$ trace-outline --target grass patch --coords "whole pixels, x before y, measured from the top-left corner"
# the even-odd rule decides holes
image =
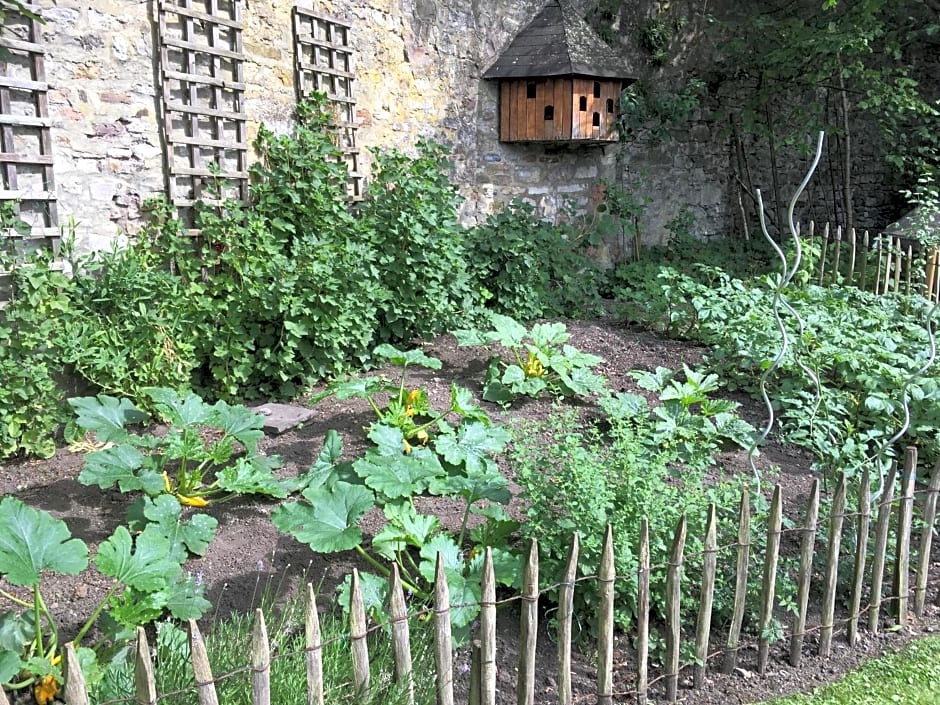
[[[899,652],[869,661],[840,681],[820,688],[810,694],[798,694],[768,701],[769,705],[883,705],[897,703],[908,705],[940,705],[940,637],[931,637],[912,642]]]
[[[323,646],[324,693],[326,702],[386,705],[404,705],[408,702],[405,686],[393,682],[394,664],[390,636],[381,630],[372,633],[368,639],[371,668],[370,691],[366,697],[357,694],[353,686],[348,625],[340,616],[329,613],[320,617]],[[307,705],[307,696],[303,610],[302,599],[296,598],[279,609],[269,605],[262,605],[271,645],[271,702],[280,705]],[[251,672],[249,665],[254,613],[233,615],[212,625],[204,634],[219,701],[231,705],[251,705]],[[162,705],[197,705],[187,632],[182,625],[173,621],[156,622],[157,632],[154,651],[155,680]],[[410,626],[416,703],[431,705],[435,696],[435,682],[428,675],[433,673],[433,632],[428,623],[412,619]],[[92,702],[103,702],[127,697],[134,692],[133,665],[130,661],[112,665],[97,684]]]

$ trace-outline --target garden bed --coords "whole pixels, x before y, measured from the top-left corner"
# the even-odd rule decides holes
[[[218,533],[205,558],[191,560],[185,567],[204,580],[213,609],[204,621],[210,633],[212,622],[233,612],[245,612],[257,607],[263,592],[285,598],[305,581],[314,584],[325,610],[335,587],[353,567],[362,567],[354,553],[319,555],[273,527],[270,517],[275,501],[237,499],[208,508],[219,521]],[[0,470],[0,487],[4,495],[11,494],[66,521],[73,534],[94,547],[124,521],[129,497],[115,489],[104,491],[77,483],[83,454],[62,447],[50,460],[6,463]],[[931,621],[872,638],[863,631],[857,649],[850,649],[837,639],[831,659],[808,657],[800,670],[785,665],[785,641],[773,647],[769,671],[764,677],[756,675],[756,651],[742,651],[739,669],[730,677],[708,676],[704,689],[680,688],[680,701],[697,704],[751,702],[779,693],[805,690],[839,676],[867,656],[878,654],[922,631],[933,631]],[[597,371],[607,378],[610,389],[642,392],[628,372],[635,369],[676,368],[701,361],[704,347],[660,338],[643,331],[602,321],[568,322],[571,345],[605,359]],[[336,429],[344,440],[344,457],[355,458],[367,447],[363,429],[375,418],[363,399],[340,400],[331,396],[312,407],[316,416],[304,426],[261,441],[264,453],[283,456],[282,475],[303,473],[318,456],[326,431]],[[426,353],[443,361],[442,370],[410,368],[409,377],[426,389],[433,406],[449,399],[451,381],[479,394],[488,359],[482,348],[458,347],[453,336],[444,335],[424,346]],[[59,616],[66,638],[98,603],[112,582],[91,568],[77,577],[54,575],[43,581],[43,593],[52,612]],[[773,479],[783,487],[786,517],[800,514],[810,482],[810,457],[800,450],[771,443],[762,452],[757,465],[766,472],[779,468]],[[543,420],[554,414],[551,399],[522,399],[505,412],[497,406],[484,403],[495,422],[512,419]],[[509,609],[498,613],[499,664],[514,664],[517,616]],[[423,499],[421,508],[440,517],[444,525],[455,529],[460,524],[462,508],[442,499]],[[615,651],[615,664],[621,677],[614,690],[631,690],[632,645],[626,639]],[[593,693],[593,672],[588,648],[574,666],[575,693]],[[549,666],[536,681],[536,699],[548,703],[557,700],[555,677]],[[500,702],[515,702],[513,669],[504,665],[499,672]],[[738,397],[743,417],[759,428],[765,424],[762,404]],[[730,471],[751,472],[744,453],[726,452],[720,458]],[[543,628],[539,641],[540,663],[553,664],[555,645]],[[458,655],[457,687],[466,689],[468,678],[461,666],[468,658],[464,652]],[[367,534],[378,530],[378,517],[367,515],[363,523]],[[580,404],[580,413],[593,414],[591,404]],[[691,673],[679,685],[691,684]]]

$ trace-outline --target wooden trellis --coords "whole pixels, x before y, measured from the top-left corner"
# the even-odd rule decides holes
[[[44,61],[45,55],[39,21],[20,15],[10,10],[6,17],[4,31],[0,36],[0,183],[0,201],[13,201],[18,218],[32,227],[29,234],[16,233],[26,241],[55,240],[59,234],[53,166],[52,142]],[[39,7],[25,5],[31,12],[39,13]]]
[[[185,218],[197,200],[215,204],[229,198],[248,200],[248,145],[245,105],[244,60],[241,14],[243,0],[159,0],[158,11],[163,117],[167,155],[169,197]]]
[[[325,93],[333,107],[336,126],[336,145],[343,153],[348,171],[348,196],[351,201],[361,200],[363,193],[363,176],[360,170],[360,152],[357,144],[356,103],[353,90],[354,77],[353,51],[350,45],[351,25],[343,20],[300,7],[294,7],[295,83],[298,100],[303,100],[316,90]]]

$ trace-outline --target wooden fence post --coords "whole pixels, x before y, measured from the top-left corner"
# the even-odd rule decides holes
[[[64,681],[62,697],[66,705],[89,705],[86,682],[72,641],[65,644],[65,651],[63,669]]]
[[[666,684],[666,700],[671,703],[676,702],[678,685],[681,615],[681,581],[684,549],[687,527],[686,516],[682,515],[674,535],[668,568],[666,590],[666,655],[664,661]]]
[[[324,690],[322,656],[322,643],[320,626],[316,602],[316,597],[311,583],[307,583],[305,597],[305,660],[307,679],[308,705],[324,705]]]
[[[411,652],[410,631],[406,604],[398,564],[393,562],[390,584],[389,609],[392,633],[394,665],[395,672],[394,677],[396,683],[406,683],[406,701],[407,705],[413,705],[415,699],[412,657]]]
[[[918,455],[916,446],[908,446],[905,451],[905,458],[898,512],[894,583],[894,593],[897,597],[896,612],[897,623],[902,625],[906,623],[908,617],[909,597],[910,542],[913,508],[913,497]]]
[[[884,490],[879,502],[878,517],[876,527],[872,569],[872,583],[870,597],[869,629],[872,633],[877,634],[879,626],[880,609],[882,601],[882,589],[892,502],[897,473],[897,465],[893,460],[884,483]]]
[[[815,544],[820,492],[818,479],[814,479],[810,491],[810,496],[804,524],[801,546],[798,585],[797,612],[794,617],[790,644],[789,663],[796,668],[800,664],[804,639],[809,595],[813,570],[813,559]]]
[[[267,630],[262,610],[256,607],[255,618],[252,633],[251,647],[252,691],[253,695],[252,705],[270,705],[271,701],[270,692],[270,648]]]
[[[219,705],[219,703],[203,637],[194,619],[188,619],[188,624],[191,658],[197,690],[197,696],[200,705]]]
[[[146,631],[143,627],[138,627],[136,631],[137,635],[135,655],[135,666],[134,670],[135,692],[134,705],[156,705],[157,697],[153,667]]]
[[[638,558],[637,619],[637,638],[636,642],[637,662],[637,705],[646,705],[648,696],[649,619],[650,587],[650,561],[649,528],[648,518],[644,517],[641,521]]]
[[[693,673],[693,681],[694,687],[699,688],[703,685],[707,665],[709,640],[711,625],[712,608],[717,565],[717,542],[716,509],[714,504],[709,505],[704,548],[703,568],[700,595],[700,605],[696,627],[696,663]]]
[[[845,515],[846,481],[845,473],[841,471],[832,502],[831,509],[827,550],[827,559],[823,603],[822,609],[819,648],[819,655],[828,658],[831,652],[831,643],[834,626],[834,612],[838,580],[839,556],[841,545],[841,534]]]
[[[773,493],[768,521],[767,538],[760,607],[760,620],[759,625],[760,633],[758,649],[758,670],[762,675],[766,669],[769,653],[771,622],[773,618],[773,609],[775,598],[775,588],[777,568],[781,538],[782,514],[782,498],[780,485],[776,485]]]
[[[484,554],[483,569],[481,581],[480,640],[481,644],[480,659],[481,695],[481,705],[495,705],[497,668],[496,663],[496,615],[495,582],[492,553],[492,549],[487,547]]]
[[[367,626],[358,570],[354,568],[352,573],[350,593],[350,614],[349,618],[352,665],[352,676],[354,689],[357,698],[364,697],[370,690],[370,671],[367,638]]]
[[[871,514],[870,499],[870,468],[866,467],[863,473],[859,489],[857,506],[858,510],[858,522],[856,536],[856,551],[851,596],[850,611],[846,634],[849,645],[854,647],[857,636],[857,630],[860,613],[861,599],[864,582]]]
[[[936,516],[938,493],[940,489],[940,460],[935,464],[930,478],[926,497],[924,502],[923,519],[924,525],[922,530],[918,556],[918,565],[916,579],[914,613],[921,618],[925,602],[932,544],[932,538]]]
[[[559,615],[557,627],[558,697],[558,705],[572,705],[571,659],[571,652],[573,613],[573,601],[579,551],[579,541],[578,536],[575,532],[572,536],[567,565],[559,591]]]
[[[746,604],[747,582],[750,548],[750,511],[748,490],[746,486],[742,491],[739,510],[739,520],[737,542],[736,584],[732,620],[726,645],[726,651],[722,671],[726,675],[732,673],[736,665],[739,640]]]
[[[598,705],[610,705],[613,700],[613,659],[615,570],[612,527],[608,524],[605,536],[598,572],[598,634],[597,701]]]
[[[523,571],[522,602],[521,610],[517,686],[517,705],[533,705],[535,692],[536,658],[538,619],[539,579],[539,556],[537,539],[531,541],[528,557]]]
[[[435,665],[437,673],[436,684],[437,688],[436,695],[437,705],[454,705],[453,680],[453,656],[450,614],[450,604],[449,589],[445,573],[442,554],[438,551],[436,560],[434,594],[435,658]]]

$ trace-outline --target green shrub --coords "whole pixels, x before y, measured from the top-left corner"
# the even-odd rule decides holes
[[[50,457],[55,451],[54,434],[58,426],[68,417],[59,381],[62,371],[62,356],[58,344],[59,334],[64,324],[73,314],[70,281],[62,272],[51,266],[51,256],[39,255],[12,267],[12,294],[10,302],[0,310],[0,400],[0,458],[23,454]]]
[[[489,217],[485,223],[467,232],[467,248],[472,254],[470,261],[476,288],[482,293],[485,307],[494,312],[510,316],[521,322],[546,317],[570,316],[596,310],[600,296],[598,283],[602,277],[596,265],[587,255],[574,231],[553,225],[536,217],[530,204],[516,200],[498,213]]]
[[[447,149],[441,145],[422,140],[417,146],[418,154],[414,159],[395,149],[378,153],[375,160],[373,178],[361,210],[361,234],[375,254],[376,271],[389,296],[376,311],[378,340],[392,343],[436,335],[454,327],[475,311],[477,304],[467,264],[471,254],[464,241],[464,232],[457,222],[457,209],[460,199],[447,174]]]

